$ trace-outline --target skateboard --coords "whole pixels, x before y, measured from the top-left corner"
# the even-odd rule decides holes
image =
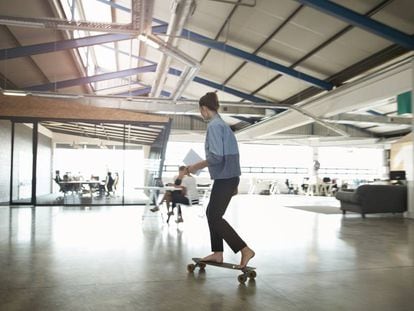
[[[257,275],[255,269],[257,268],[248,266],[244,268],[242,268],[238,267],[238,265],[231,263],[225,263],[227,262],[220,263],[205,261],[201,261],[201,258],[193,258],[191,259],[195,262],[187,265],[187,271],[190,273],[194,272],[195,268],[198,267],[200,271],[204,271],[204,270],[207,264],[208,265],[229,269],[242,271],[242,274],[239,275],[237,279],[238,279],[239,283],[244,284],[247,280],[248,277],[250,280],[254,280],[256,276]]]

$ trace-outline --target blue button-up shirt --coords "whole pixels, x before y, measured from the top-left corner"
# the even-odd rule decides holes
[[[205,145],[205,151],[209,172],[212,179],[226,179],[240,176],[241,172],[239,158],[239,152],[237,142],[234,134],[231,129],[222,119],[217,113],[208,123]]]

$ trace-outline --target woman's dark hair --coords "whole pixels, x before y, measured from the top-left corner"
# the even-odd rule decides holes
[[[209,92],[200,98],[199,102],[199,106],[205,106],[209,109],[215,111],[217,111],[219,107],[218,97],[216,93],[217,92]]]

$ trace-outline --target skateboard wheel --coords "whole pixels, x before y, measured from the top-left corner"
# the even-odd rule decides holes
[[[238,276],[238,279],[239,283],[244,284],[246,282],[247,278],[244,274],[242,274]]]
[[[204,263],[199,263],[199,266],[200,270],[204,270],[206,266],[206,264]]]
[[[195,265],[193,264],[188,264],[187,267],[187,271],[191,273],[194,272],[195,268]]]
[[[248,276],[250,279],[253,279],[257,276],[256,271],[249,271]]]

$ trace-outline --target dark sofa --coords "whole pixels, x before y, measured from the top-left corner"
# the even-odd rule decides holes
[[[344,215],[348,211],[360,213],[364,219],[366,214],[371,213],[401,213],[407,211],[407,187],[400,185],[375,185],[369,184],[360,186],[354,191],[338,191],[335,197],[340,200],[341,208]]]

